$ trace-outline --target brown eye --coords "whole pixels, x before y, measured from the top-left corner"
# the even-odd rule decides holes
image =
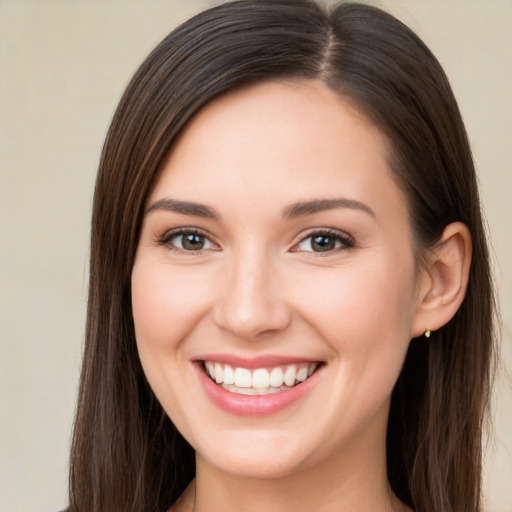
[[[188,250],[200,250],[204,248],[205,242],[205,236],[194,233],[189,233],[191,234],[180,235],[181,239],[181,245],[183,249]]]
[[[311,237],[311,243],[310,241],[311,249],[315,252],[323,252],[332,250],[336,248],[336,241],[333,237],[321,235]]]
[[[327,231],[321,231],[319,232],[313,233],[302,239],[296,247],[295,251],[318,253],[322,253],[335,252],[340,249],[354,247],[354,242],[346,236],[344,236],[340,233]]]
[[[187,230],[179,230],[181,231],[176,231],[164,237],[160,242],[161,244],[166,246],[170,249],[183,251],[186,252],[195,252],[205,250],[217,250],[218,248],[207,236],[200,232]]]

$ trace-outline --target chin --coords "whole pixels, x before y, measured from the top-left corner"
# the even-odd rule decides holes
[[[286,477],[303,468],[305,455],[299,444],[290,440],[287,435],[278,435],[273,440],[267,432],[260,436],[249,436],[245,435],[239,436],[230,434],[229,439],[222,442],[217,442],[213,445],[197,447],[198,456],[206,460],[208,464],[214,466],[220,471],[243,478],[262,479],[277,479]]]
[[[227,458],[219,462],[210,460],[209,463],[216,466],[216,468],[224,473],[230,474],[239,478],[250,479],[273,479],[275,480],[285,478],[295,473],[300,470],[301,465],[294,461],[287,460],[281,456],[277,457],[274,455],[270,457],[255,457],[254,454],[246,457],[240,456],[231,458]]]

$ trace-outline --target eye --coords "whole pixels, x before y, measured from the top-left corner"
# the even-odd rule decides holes
[[[300,251],[305,252],[324,253],[335,252],[339,249],[346,248],[350,248],[354,247],[354,242],[348,237],[340,233],[327,230],[321,230],[310,234],[304,238],[293,248],[293,252],[297,252]]]
[[[180,229],[167,234],[160,240],[160,244],[164,245],[174,250],[178,250],[186,252],[196,252],[204,250],[217,250],[220,248],[215,244],[203,233],[199,231],[190,229]]]

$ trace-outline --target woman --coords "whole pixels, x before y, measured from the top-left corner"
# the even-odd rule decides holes
[[[353,510],[480,511],[481,475],[481,430],[488,399],[492,345],[493,300],[486,245],[471,154],[457,105],[441,67],[417,36],[390,15],[362,4],[343,3],[327,12],[316,4],[303,0],[250,0],[224,4],[196,16],[171,33],[141,65],[121,100],[106,139],[97,181],[92,226],[90,289],[86,343],[71,462],[70,511],[182,510]]]

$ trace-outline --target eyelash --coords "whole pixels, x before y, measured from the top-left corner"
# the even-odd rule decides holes
[[[323,257],[335,254],[341,251],[351,249],[355,247],[355,240],[347,234],[331,228],[323,228],[319,229],[316,229],[309,232],[304,236],[292,247],[291,252],[302,252],[298,250],[293,249],[309,239],[313,239],[316,237],[322,237],[332,239],[336,242],[340,242],[342,246],[324,252],[320,251],[301,251],[303,252],[315,254],[317,256]]]
[[[187,250],[177,247],[171,243],[171,240],[180,236],[189,235],[194,235],[198,236],[203,237],[207,240],[213,245],[217,246],[219,245],[211,240],[211,236],[204,232],[198,229],[194,228],[180,228],[167,232],[158,240],[159,245],[166,246],[169,250],[192,255],[199,254],[205,249],[193,250]]]
[[[355,247],[355,243],[353,239],[345,233],[330,228],[314,229],[309,232],[294,244],[289,252],[302,252],[316,254],[316,256],[325,257],[339,252],[343,250],[351,249]],[[191,250],[187,250],[175,246],[171,241],[175,238],[186,235],[196,235],[205,238],[211,244],[218,247],[218,244],[211,240],[210,235],[196,228],[179,228],[165,233],[162,237],[158,239],[158,244],[162,246],[166,246],[169,250],[192,255],[200,254],[205,249]],[[309,239],[314,237],[322,237],[330,239],[334,239],[335,243],[340,242],[342,246],[327,250],[323,253],[322,251],[301,251],[295,248]]]

